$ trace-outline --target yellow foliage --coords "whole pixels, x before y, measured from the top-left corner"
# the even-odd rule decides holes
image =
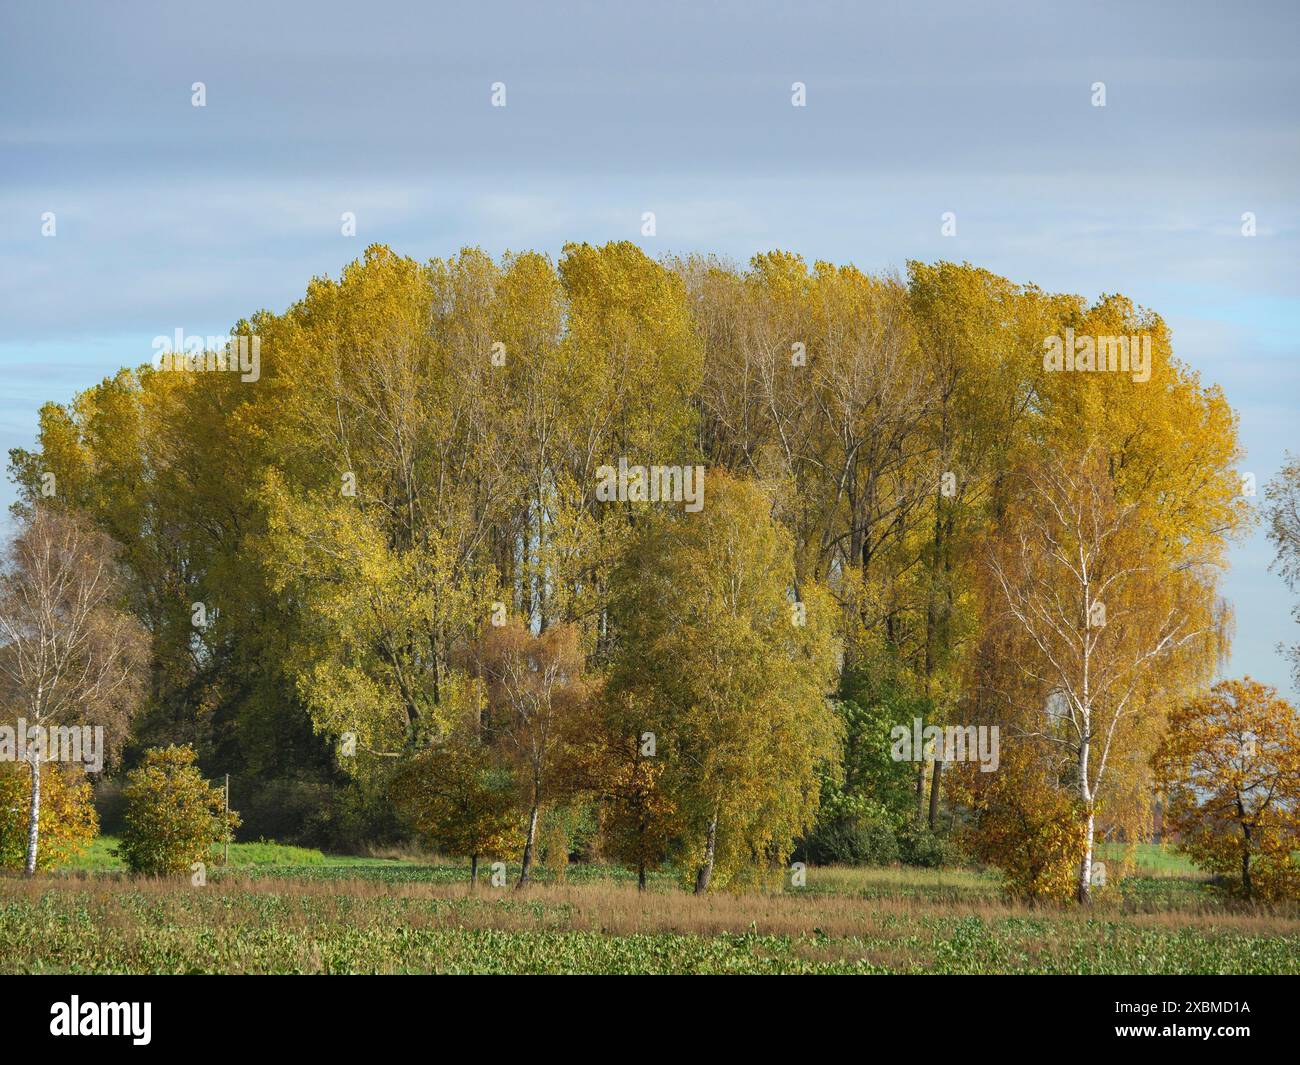
[[[58,868],[84,850],[98,833],[98,819],[93,805],[91,785],[82,772],[47,763],[41,769],[41,805],[39,819],[38,869]],[[22,869],[25,864],[31,791],[31,769],[24,762],[0,761],[0,868]]]
[[[1000,869],[1005,874],[1008,893],[1023,899],[1064,902],[1074,897],[1086,833],[1077,803],[1062,790],[1047,765],[1027,745],[1003,747],[999,771],[985,776],[972,767],[963,773],[970,786],[974,821],[967,836],[972,853],[980,860]]]

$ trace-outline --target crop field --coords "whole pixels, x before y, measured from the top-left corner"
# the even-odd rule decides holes
[[[572,865],[560,880],[547,875],[523,893],[482,883],[471,893],[463,865],[407,857],[343,858],[272,844],[233,845],[230,868],[213,867],[206,885],[129,877],[117,867],[110,840],[100,840],[75,866],[46,877],[0,879],[0,968],[9,973],[755,973],[1300,973],[1300,912],[1228,906],[1178,858],[1155,847],[1139,851],[1132,875],[1111,886],[1086,914],[1075,908],[1029,907],[1004,901],[997,878],[972,869],[813,868],[804,889],[695,898],[664,874],[639,894],[625,869]]]

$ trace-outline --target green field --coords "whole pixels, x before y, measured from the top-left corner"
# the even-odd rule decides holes
[[[321,865],[326,858],[319,850],[267,842],[233,843],[230,847],[230,860],[232,867],[275,867],[284,868]],[[63,867],[62,872],[125,872],[126,866],[115,853],[118,842],[114,836],[102,835],[95,838],[83,853]],[[330,861],[344,863],[358,859],[338,858]],[[213,861],[220,862],[220,851]]]
[[[327,855],[318,850],[266,842],[231,844],[229,870],[222,869],[218,852],[207,874],[214,882],[232,874],[247,878],[288,877],[298,880],[379,880],[394,883],[429,883],[451,885],[468,881],[468,865],[450,860]],[[845,894],[866,898],[915,897],[957,900],[996,900],[1002,896],[1001,882],[994,874],[962,869],[919,870],[900,867],[863,869],[833,868],[815,870],[805,890],[811,894]],[[1207,890],[1207,879],[1182,854],[1157,844],[1141,844],[1134,848],[1130,873],[1120,881],[1119,890],[1125,896],[1213,904],[1217,898]],[[80,856],[60,872],[125,872],[125,865],[113,853],[118,841],[113,836],[101,836]],[[605,865],[570,865],[565,872],[566,883],[633,883],[635,874],[624,867]],[[650,873],[651,886],[668,890],[679,883],[673,872]],[[1125,853],[1123,848],[1102,846],[1098,856],[1118,867]],[[543,884],[555,878],[545,867],[536,868],[534,877]],[[517,866],[507,866],[512,878],[518,875]],[[486,863],[479,873],[486,880]]]
[[[49,877],[0,879],[0,968],[10,973],[89,972],[805,973],[1300,973],[1300,914],[1228,906],[1181,858],[1158,847],[1139,848],[1132,876],[1109,884],[1088,914],[1069,907],[1030,908],[1005,901],[995,875],[966,869],[834,868],[810,869],[806,888],[694,898],[669,873],[657,876],[646,894],[637,893],[626,870],[604,866],[569,866],[561,882],[542,869],[538,884],[522,893],[484,883],[470,894],[464,864],[395,857],[341,857],[267,843],[232,845],[229,868],[213,865],[206,885],[128,877],[112,854],[113,840],[102,839],[73,866]]]

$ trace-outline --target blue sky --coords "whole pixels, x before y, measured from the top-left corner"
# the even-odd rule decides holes
[[[955,3],[479,4],[4,3],[0,19],[0,447],[31,445],[39,402],[65,399],[123,365],[145,362],[159,333],[220,334],[256,308],[284,309],[316,274],[333,274],[375,240],[422,259],[467,246],[557,252],[566,240],[636,239],[652,254],[708,249],[742,259],[773,246],[869,269],[902,268],[908,258],[968,260],[1017,280],[1088,296],[1121,291],[1167,318],[1180,357],[1223,388],[1240,416],[1247,468],[1263,484],[1300,441],[1300,293],[1297,185],[1300,157],[1300,9],[1293,3]],[[1260,533],[1234,551],[1226,585],[1238,617],[1231,669],[1293,690],[1275,644],[1297,639],[1287,590],[1267,568],[1272,554]],[[641,213],[656,212],[657,236],[640,237]],[[490,85],[505,82],[507,107],[490,107]],[[807,84],[807,107],[790,106],[792,82]],[[939,235],[943,212],[957,213],[957,236]],[[342,212],[357,214],[357,236],[340,235]],[[57,237],[41,237],[44,211],[56,212]],[[193,82],[206,83],[207,107],[191,107]],[[1240,235],[1244,211],[1257,215],[1258,236]],[[1096,81],[1106,83],[1106,107],[1091,106]]]

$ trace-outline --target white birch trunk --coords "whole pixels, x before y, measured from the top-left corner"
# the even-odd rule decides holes
[[[38,752],[29,752],[29,758],[31,773],[31,791],[25,871],[28,876],[34,875],[37,861],[39,834],[39,823],[41,796],[41,772]]]

